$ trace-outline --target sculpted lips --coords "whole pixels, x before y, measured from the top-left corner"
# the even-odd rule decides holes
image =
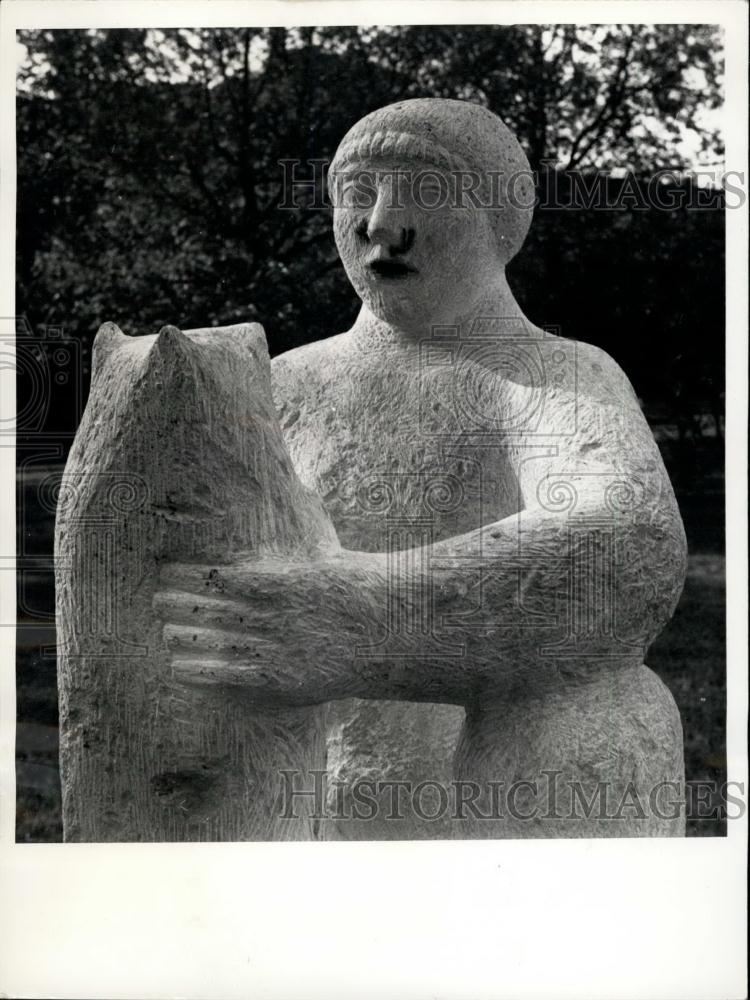
[[[395,280],[407,278],[410,275],[418,273],[416,269],[403,261],[390,259],[376,259],[367,265],[370,272],[374,274],[378,279]]]

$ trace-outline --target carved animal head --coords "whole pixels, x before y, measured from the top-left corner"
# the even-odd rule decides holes
[[[100,328],[94,343],[92,384],[88,405],[67,466],[74,471],[77,512],[105,507],[113,483],[130,484],[134,491],[146,494],[142,506],[152,523],[147,545],[159,557],[227,561],[242,553],[314,551],[335,542],[335,535],[319,501],[302,486],[294,471],[279,428],[271,391],[270,364],[263,330],[258,324],[186,332],[167,326],[154,336],[129,337],[109,322]]]

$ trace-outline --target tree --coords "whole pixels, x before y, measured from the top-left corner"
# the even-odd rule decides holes
[[[715,29],[693,25],[555,26],[519,25],[366,28],[109,30],[26,32],[28,54],[18,104],[19,194],[18,303],[34,322],[63,322],[87,345],[101,321],[116,318],[133,333],[171,322],[186,327],[259,319],[266,328],[272,353],[346,329],[358,306],[337,259],[328,212],[315,207],[315,195],[284,208],[290,176],[304,181],[314,175],[310,161],[328,161],[345,131],[370,110],[403,96],[431,95],[465,98],[488,104],[517,131],[535,166],[610,169],[628,167],[646,176],[665,164],[681,165],[676,138],[687,128],[698,128],[708,155],[721,156],[719,138],[702,124],[701,114],[720,100],[721,58]],[[692,332],[720,325],[721,208],[708,213],[642,211],[538,211],[526,249],[511,266],[516,289],[536,322],[559,325],[565,334],[600,343],[636,374],[637,389],[648,399],[670,399],[685,428],[693,417],[685,412],[699,383],[708,409],[718,412],[721,351],[708,358],[689,346]],[[655,364],[639,363],[645,344]],[[322,173],[315,173],[319,200]]]
[[[533,170],[548,162],[567,169],[624,167],[647,174],[662,166],[687,166],[675,147],[675,141],[688,129],[700,136],[702,149],[715,162],[723,153],[719,132],[702,121],[703,112],[720,107],[723,63],[717,30],[712,25],[560,25],[409,27],[372,33],[373,57],[407,81],[408,96],[440,96],[471,99],[487,105],[516,130],[526,147]]]

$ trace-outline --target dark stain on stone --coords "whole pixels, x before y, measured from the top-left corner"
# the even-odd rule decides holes
[[[220,806],[223,783],[220,771],[209,765],[203,764],[195,767],[164,772],[153,776],[150,783],[155,794],[167,805],[185,813],[200,812],[204,815],[213,811]]]

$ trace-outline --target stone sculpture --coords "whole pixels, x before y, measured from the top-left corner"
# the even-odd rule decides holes
[[[281,430],[271,409],[267,355],[258,326],[129,339],[107,326],[99,334],[92,396],[65,474],[72,498],[58,512],[58,621],[65,641],[59,674],[67,839],[206,839],[616,836],[684,834],[684,817],[673,807],[684,777],[680,718],[669,691],[644,664],[645,651],[674,611],[685,573],[685,539],[671,484],[628,379],[602,350],[539,330],[525,318],[505,279],[505,268],[524,240],[532,215],[533,186],[521,146],[494,114],[467,102],[426,99],[396,103],[364,117],[342,141],[330,171],[336,245],[363,307],[351,331],[274,358],[269,374]],[[107,473],[124,471],[143,481],[142,508],[119,518],[107,550],[83,551],[91,511],[101,516]],[[118,639],[142,651],[119,655],[95,638],[85,576],[94,564],[102,577],[118,576]],[[439,809],[393,817],[393,782],[426,783],[439,798],[454,777],[462,781],[460,816]],[[279,772],[308,789],[325,766],[338,803],[334,815],[319,823],[309,797],[297,798],[298,820],[279,814]],[[392,784],[374,791],[365,817],[352,807],[360,780]],[[513,795],[497,808],[502,789]]]
[[[260,707],[256,691],[249,703],[222,683],[185,684],[170,664],[169,644],[181,635],[177,625],[162,636],[162,623],[153,607],[160,566],[167,559],[214,559],[219,565],[244,551],[259,559],[312,558],[339,547],[322,503],[299,483],[283,444],[270,391],[270,367],[263,331],[257,324],[185,334],[167,326],[157,336],[127,337],[113,324],[104,325],[94,341],[92,391],[63,476],[56,527],[56,575],[64,834],[68,841],[310,839],[318,833],[309,808],[294,822],[284,822],[277,789],[279,768],[325,767],[325,728],[321,708]],[[190,605],[217,625],[223,620],[211,612],[223,587],[215,574]],[[201,630],[194,627],[189,638],[204,649],[183,664],[186,674],[212,673]],[[178,566],[165,579],[171,587],[182,584]],[[244,644],[235,635],[221,645]],[[279,623],[275,608],[266,611]]]

